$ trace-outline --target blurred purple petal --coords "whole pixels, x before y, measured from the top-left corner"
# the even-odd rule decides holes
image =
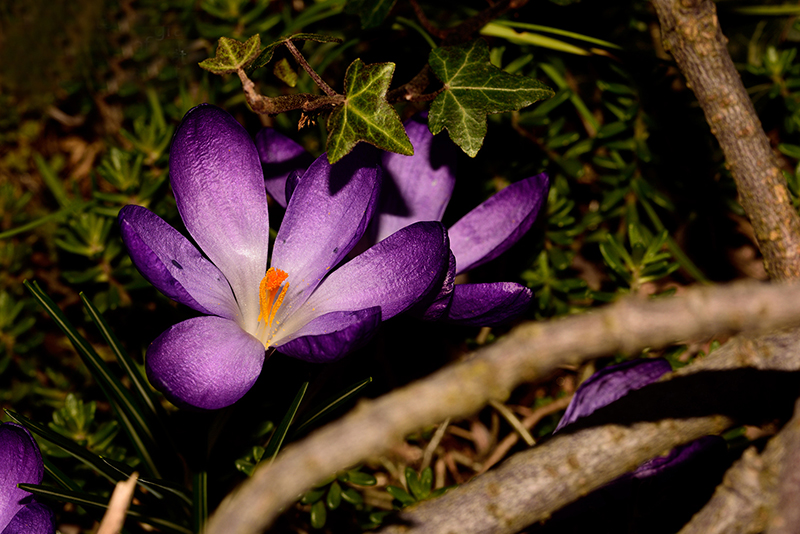
[[[146,279],[169,298],[203,313],[217,315],[234,320],[238,313],[238,307],[227,281],[219,269],[204,257],[190,241],[151,211],[139,206],[129,205],[122,208],[119,214],[119,221],[122,238],[128,249],[133,263]]]
[[[377,149],[362,144],[334,165],[330,165],[325,154],[319,157],[298,181],[277,236],[270,265],[288,273],[289,290],[285,298],[296,306],[300,306],[327,273],[342,260],[362,236],[374,212],[380,189],[380,168],[377,162]]]
[[[296,332],[297,337],[277,347],[279,352],[307,361],[317,363],[322,363],[334,361],[359,348],[369,340],[381,322],[381,309],[377,306],[362,310],[333,312],[318,317]]]
[[[22,507],[12,519],[6,528],[0,532],[3,534],[54,534],[56,530],[54,512],[47,506],[37,502],[33,502]],[[2,527],[2,521],[0,518],[0,527]]]
[[[269,229],[266,195],[260,161],[254,143],[243,127],[224,111],[214,106],[201,105],[189,111],[176,131],[170,153],[170,177],[179,212],[191,236],[212,262],[224,273],[236,296],[246,324],[254,324],[258,314],[258,286],[265,273],[268,253]]]
[[[387,320],[397,314],[406,310],[441,287],[447,271],[449,255],[447,233],[440,222],[424,222],[411,225],[397,232],[334,271],[317,289],[305,305],[316,314],[323,314],[334,311],[353,311],[377,306],[381,308],[382,319]]]
[[[688,463],[697,461],[697,459],[708,454],[717,454],[726,450],[727,446],[725,440],[719,436],[706,436],[685,444],[674,448],[667,455],[659,456],[648,461],[639,466],[632,474],[635,479],[643,480],[662,475],[679,466]]]
[[[255,143],[261,162],[267,192],[277,203],[285,208],[288,202],[288,198],[285,194],[285,186],[288,175],[294,171],[305,171],[315,159],[300,145],[272,128],[264,128],[256,135]]]
[[[472,326],[492,326],[513,319],[526,311],[530,304],[533,295],[528,288],[512,282],[499,282],[497,283],[469,284],[460,284],[455,286],[451,305],[443,320],[461,325]]]
[[[638,359],[607,367],[595,373],[579,386],[563,417],[555,430],[556,432],[567,425],[619,399],[634,390],[639,389],[657,380],[663,375],[671,371],[671,365],[664,359]]]
[[[457,263],[457,274],[463,273],[495,258],[510,247],[524,235],[533,224],[540,209],[546,200],[550,182],[545,172],[510,185],[500,191],[467,214],[449,229],[452,250],[455,255]]]
[[[16,423],[1,423],[0,428],[0,531],[12,522],[14,517],[32,497],[30,493],[16,487],[18,483],[41,484],[44,472],[43,462],[38,446],[29,431]]]
[[[382,161],[385,172],[380,212],[375,221],[375,242],[382,240],[401,228],[418,221],[441,221],[455,184],[455,171],[458,152],[457,148],[447,136],[442,135],[434,137],[431,133],[423,116],[417,115],[405,122],[406,131],[414,148],[414,155],[406,156],[390,152],[384,152]]]
[[[239,400],[252,386],[260,374],[265,358],[265,349],[263,344],[240,328],[237,324],[229,320],[213,316],[202,316],[178,323],[160,335],[148,348],[145,362],[148,377],[151,383],[176,405],[211,410],[225,407]]]

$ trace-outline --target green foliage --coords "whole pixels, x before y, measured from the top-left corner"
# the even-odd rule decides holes
[[[253,62],[245,67],[245,72],[249,75],[255,70],[265,66],[271,61],[275,51],[279,46],[284,45],[288,42],[293,41],[312,41],[320,43],[340,43],[342,40],[336,37],[325,35],[310,33],[297,33],[292,35],[282,38],[266,46],[258,55]]]
[[[380,26],[390,12],[396,1],[397,0],[348,0],[345,6],[345,13],[359,16],[361,21],[361,27],[364,29],[371,29]]]
[[[322,483],[303,495],[300,500],[301,504],[309,506],[309,522],[313,528],[320,529],[325,526],[329,513],[338,509],[342,503],[346,503],[357,510],[361,511],[365,510],[364,499],[358,490],[357,486],[374,486],[377,481],[374,476],[360,471],[359,467],[341,473]]]
[[[481,147],[487,130],[486,116],[493,113],[518,110],[535,102],[554,95],[553,91],[538,80],[507,74],[490,63],[488,44],[480,38],[463,45],[437,48],[430,53],[429,62],[433,71],[444,84],[444,90],[432,103],[429,118],[429,126],[432,133],[436,134],[447,128],[451,139],[473,158]]]
[[[256,34],[243,43],[239,41],[225,37],[220,37],[215,57],[207,59],[199,63],[199,66],[215,74],[225,74],[232,73],[244,68],[256,59],[261,49],[260,35]]]
[[[400,119],[393,107],[386,102],[385,97],[396,65],[389,63],[365,65],[359,58],[349,66],[345,75],[345,102],[331,113],[328,123],[329,134],[327,142],[329,162],[334,163],[350,152],[359,141],[366,141],[382,149],[406,155],[413,155],[413,148]]]
[[[418,475],[416,471],[410,467],[406,467],[404,474],[408,491],[400,487],[391,485],[386,488],[387,492],[395,498],[395,503],[398,508],[403,508],[424,500],[434,498],[443,494],[451,488],[448,487],[432,490],[433,484],[433,473],[431,468],[427,467]]]

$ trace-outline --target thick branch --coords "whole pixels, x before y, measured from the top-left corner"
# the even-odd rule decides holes
[[[636,352],[645,347],[656,347],[682,339],[743,330],[760,331],[796,324],[800,319],[800,308],[796,307],[800,286],[738,284],[734,286],[690,289],[684,296],[653,301],[626,299],[593,313],[542,323],[524,324],[496,343],[481,350],[468,360],[441,370],[427,378],[373,401],[364,401],[353,411],[342,419],[315,432],[301,442],[289,446],[271,466],[261,468],[222,504],[209,523],[208,534],[239,534],[260,532],[274,520],[280,510],[290,505],[295,498],[331,473],[349,467],[386,450],[409,433],[451,417],[464,417],[477,411],[490,399],[505,400],[513,389],[521,383],[545,378],[560,365],[572,364],[617,351]]]
[[[646,461],[679,445],[706,435],[719,433],[738,421],[759,422],[780,412],[782,403],[798,394],[797,375],[800,370],[800,332],[793,330],[757,339],[736,338],[697,364],[674,373],[669,380],[639,390],[581,422],[582,430],[557,436],[547,443],[516,455],[494,470],[452,490],[438,499],[421,503],[400,513],[396,525],[383,529],[380,534],[445,534],[451,532],[466,534],[511,534],[535,522],[546,520],[554,511],[609,482]],[[751,495],[753,491],[740,491],[737,484],[730,496],[736,499]],[[702,527],[691,532],[713,532]],[[776,398],[776,389],[781,390],[781,398]],[[465,525],[463,517],[471,518]]]
[[[709,124],[725,155],[727,165],[735,179],[741,203],[751,222],[769,274],[776,279],[792,279],[800,277],[800,218],[792,205],[785,181],[762,127],[726,47],[726,40],[720,29],[712,0],[653,0],[661,24],[665,47],[669,49],[694,92]]]

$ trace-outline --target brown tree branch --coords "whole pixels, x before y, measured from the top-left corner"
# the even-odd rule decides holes
[[[764,491],[768,495],[772,493],[776,502],[772,515],[767,534],[795,534],[800,532],[800,483],[800,399],[795,405],[795,415],[772,441],[763,455],[765,464],[778,474],[776,492]]]
[[[754,109],[726,47],[727,41],[720,29],[712,0],[653,0],[661,25],[665,48],[671,52],[704,111],[706,119],[724,152],[727,165],[736,181],[740,202],[751,222],[769,274],[774,279],[794,279],[800,277],[800,217],[792,205],[784,178]]]
[[[719,433],[739,421],[756,421],[780,413],[782,402],[797,394],[797,374],[800,370],[800,332],[793,330],[756,339],[736,338],[697,364],[680,370],[666,380],[631,393],[616,403],[580,421],[581,429],[557,436],[548,442],[513,456],[498,468],[452,490],[441,497],[403,510],[392,525],[381,530],[381,534],[446,534],[452,532],[463,534],[511,534],[533,523],[546,520],[555,511],[631,470],[642,463],[679,445],[706,435]],[[734,475],[727,494],[737,506],[756,503],[750,496],[758,493],[752,483],[741,491],[742,477]],[[756,532],[760,530],[713,530],[713,518],[692,532]],[[774,390],[784,386],[783,395],[776,399]],[[754,478],[750,471],[744,477]]]
[[[650,301],[629,298],[592,313],[541,323],[530,323],[519,326],[506,337],[474,354],[470,359],[443,369],[424,379],[373,401],[364,401],[344,418],[313,433],[301,442],[289,446],[271,466],[261,468],[236,491],[227,497],[209,522],[208,534],[239,534],[260,532],[274,520],[280,510],[290,505],[297,496],[332,473],[356,464],[389,448],[407,434],[450,417],[464,417],[477,411],[490,399],[505,400],[513,389],[522,383],[547,378],[559,365],[576,364],[590,358],[620,351],[634,353],[645,347],[657,347],[682,339],[741,331],[762,331],[795,324],[800,320],[800,307],[796,306],[800,292],[800,286],[737,284],[728,287],[693,288],[680,297]],[[704,422],[688,433],[690,437],[728,423],[718,418],[701,418]]]

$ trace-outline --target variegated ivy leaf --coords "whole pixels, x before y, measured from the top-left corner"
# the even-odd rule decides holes
[[[199,66],[215,74],[223,74],[236,72],[237,70],[246,66],[254,60],[258,55],[261,49],[260,35],[256,34],[243,43],[234,39],[223,37],[219,39],[215,57],[207,59],[199,63]]]
[[[366,65],[357,58],[348,68],[345,77],[345,101],[332,112],[328,120],[328,132],[327,147],[329,163],[334,163],[351,151],[359,141],[366,141],[381,149],[407,155],[413,155],[413,148],[396,110],[386,100],[386,93],[390,84],[395,67],[394,63],[381,63]]]
[[[288,41],[303,40],[308,40],[318,42],[333,42],[338,43],[343,42],[341,38],[326,35],[310,33],[299,33],[288,36],[282,37],[278,40],[266,46],[252,63],[247,67],[246,71],[248,75],[255,70],[268,64],[271,60],[277,47]]]
[[[462,148],[470,157],[474,157],[481,147],[487,130],[487,114],[518,110],[535,102],[553,96],[554,91],[541,82],[531,78],[509,74],[491,64],[488,45],[481,38],[462,45],[436,48],[429,54],[429,64],[436,75],[444,84],[444,89],[433,102],[429,114],[429,128],[434,135],[446,128],[452,140]]]

